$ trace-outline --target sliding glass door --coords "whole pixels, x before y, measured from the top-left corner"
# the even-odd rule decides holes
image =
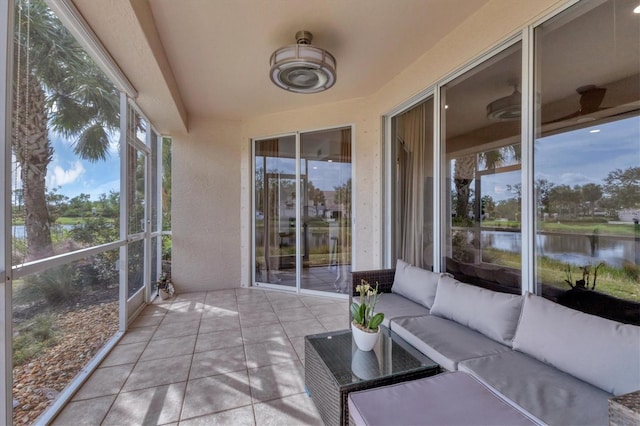
[[[253,281],[256,286],[276,286],[296,290],[347,293],[350,281],[351,251],[351,127],[302,133],[254,141],[254,209],[253,244],[254,260]]]
[[[254,152],[255,169],[254,180],[255,199],[254,210],[255,219],[254,224],[255,281],[260,283],[275,284],[296,288],[296,278],[297,237],[296,228],[296,136],[292,135],[267,140],[255,141]]]

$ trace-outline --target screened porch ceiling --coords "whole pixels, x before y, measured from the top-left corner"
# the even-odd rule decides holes
[[[138,103],[163,133],[185,132],[190,117],[199,117],[238,120],[277,112],[371,96],[469,17],[492,2],[488,0],[404,0],[400,2],[384,0],[248,0],[244,1],[226,0],[205,1],[191,0],[114,0],[110,1],[72,0],[81,13],[139,93]],[[295,43],[294,33],[302,28],[314,34],[313,44],[329,50],[337,59],[338,80],[335,86],[326,92],[310,95],[289,93],[275,87],[268,78],[270,54],[277,48]],[[594,62],[588,53],[567,46],[568,42],[553,44],[558,59],[553,70],[541,70],[554,78],[545,80],[557,98],[543,101],[558,104],[562,109],[579,107],[575,86],[562,80],[573,78],[556,65],[584,63],[584,85],[616,86],[608,91],[603,104],[607,105],[608,97],[632,93],[638,84],[637,65],[639,58],[627,57],[626,69],[618,68],[616,75],[611,74],[607,58]],[[482,85],[469,86],[468,97],[478,105],[469,105],[469,110],[482,111],[487,104],[512,92],[511,81],[520,79],[519,57],[514,57],[514,72],[507,76],[503,72],[489,73]],[[623,25],[634,25],[629,19],[618,19],[620,14],[628,12],[622,8],[603,8],[586,26],[616,21]],[[608,53],[615,55],[631,51],[636,37],[623,37],[631,28],[620,28],[616,38],[617,51]],[[448,129],[455,135],[483,128],[484,115],[460,120],[460,129]],[[593,40],[593,51],[599,51],[598,43],[612,44],[610,40]],[[575,34],[590,34],[588,26]],[[570,23],[562,31],[575,31]],[[621,104],[615,98],[610,104]]]

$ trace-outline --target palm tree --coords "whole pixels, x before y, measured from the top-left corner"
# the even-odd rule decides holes
[[[27,261],[54,255],[50,231],[50,218],[47,207],[46,194],[46,180],[47,168],[53,158],[53,150],[49,136],[50,129],[68,138],[75,138],[74,151],[80,158],[95,161],[106,159],[109,142],[109,133],[119,126],[119,97],[116,89],[42,0],[18,0],[16,4],[16,17],[14,43],[14,81],[12,149],[19,167],[23,188],[27,245]]]
[[[488,151],[483,151],[477,154],[468,155],[461,157],[455,159],[453,180],[456,192],[456,202],[455,209],[456,217],[463,222],[468,216],[470,209],[470,205],[471,191],[470,186],[474,179],[478,165],[484,165],[484,169],[494,169],[503,166],[508,158],[512,157],[519,162],[521,155],[521,148],[520,144],[514,144],[505,146],[501,148]]]

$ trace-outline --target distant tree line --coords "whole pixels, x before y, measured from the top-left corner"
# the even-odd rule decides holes
[[[609,173],[602,184],[588,183],[584,185],[557,185],[545,179],[539,179],[535,182],[535,186],[538,211],[539,215],[550,214],[556,214],[560,217],[594,216],[596,210],[600,211],[611,217],[615,217],[620,209],[640,207],[640,167],[630,167],[625,170],[617,169]]]
[[[556,184],[546,179],[539,179],[535,181],[537,213],[540,218],[550,215],[559,218],[595,217],[596,211],[607,217],[617,217],[619,210],[627,208],[640,208],[640,167],[630,167],[624,170],[617,169],[608,173],[602,184],[589,183],[582,185],[576,185]],[[483,219],[502,218],[516,221],[520,220],[521,190],[521,184],[507,185],[507,190],[515,195],[515,197],[497,201],[488,195],[484,195],[480,201],[480,214]],[[455,217],[454,221],[459,224],[468,223],[474,215],[470,212],[475,202],[473,189],[469,189],[470,203],[465,216],[461,218]],[[451,191],[452,204],[457,207],[458,197],[458,191]]]

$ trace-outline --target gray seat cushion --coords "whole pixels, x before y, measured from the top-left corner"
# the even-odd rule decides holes
[[[459,362],[469,359],[512,350],[510,348],[455,322],[432,315],[419,317],[401,318],[391,321],[391,329],[417,349],[447,370],[455,371]]]
[[[385,293],[381,295],[375,308],[375,312],[380,312],[384,313],[383,325],[390,328],[390,321],[393,319],[408,316],[420,316],[429,314],[429,309],[404,297],[397,294],[389,293]],[[354,296],[353,302],[359,303],[359,298]]]
[[[572,375],[602,389],[606,392],[618,395],[640,390],[640,326],[624,324],[574,310],[532,294],[526,294],[521,317],[513,342],[513,348]]]
[[[384,387],[350,393],[348,397],[349,414],[356,425],[505,425],[511,426],[536,424],[521,412],[500,398],[485,386],[467,373],[453,372]]]
[[[496,341],[510,346],[517,327],[522,305],[522,297],[518,295],[507,294],[489,290],[460,282],[451,277],[443,276],[439,281],[435,300],[431,309],[431,314],[451,320],[477,331]]]
[[[612,395],[605,392],[600,389],[517,351],[510,351],[485,357],[464,361],[459,364],[460,371],[468,372],[484,383],[502,394],[506,398],[543,422],[552,425],[608,425],[608,400]],[[580,356],[589,356],[589,354],[576,354]]]
[[[442,274],[423,269],[409,264],[398,258],[395,271],[394,282],[391,291],[407,298],[431,310],[436,294],[438,282]]]

